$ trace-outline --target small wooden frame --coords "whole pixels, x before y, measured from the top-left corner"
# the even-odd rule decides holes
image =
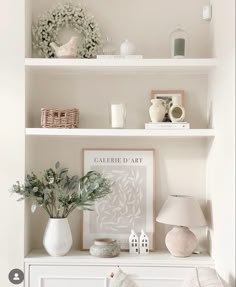
[[[180,95],[180,96],[182,100],[182,104],[183,104],[184,96],[184,90],[152,90],[151,93],[151,97],[152,99],[156,98],[160,98],[164,99],[168,98],[172,98],[173,95]]]

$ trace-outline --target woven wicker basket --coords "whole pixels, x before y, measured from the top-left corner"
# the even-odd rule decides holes
[[[41,126],[44,128],[78,128],[79,126],[79,110],[77,109],[68,109],[64,110],[52,109],[48,109],[42,108],[41,111]]]

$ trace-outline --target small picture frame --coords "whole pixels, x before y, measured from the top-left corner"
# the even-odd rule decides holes
[[[165,101],[166,103],[166,113],[163,122],[169,122],[171,121],[168,114],[169,110],[169,104],[172,100],[172,97],[175,96],[179,96],[181,100],[180,101],[181,104],[184,108],[184,90],[152,90],[151,93],[151,99],[161,99]]]

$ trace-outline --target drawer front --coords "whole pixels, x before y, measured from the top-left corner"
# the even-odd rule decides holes
[[[81,266],[30,266],[29,282],[29,286],[24,287],[76,287],[80,286],[87,287],[105,287],[108,285],[107,278],[111,269],[110,267],[104,267],[106,268],[101,267]]]
[[[29,270],[29,284],[24,287],[76,287],[80,286],[87,287],[109,287],[111,284],[110,274],[117,271],[117,267],[111,266],[51,266],[42,266],[32,265]],[[164,287],[180,287],[188,274],[194,270],[193,268],[171,267],[132,267],[120,266],[120,268],[132,278],[136,282],[139,287],[151,287],[155,286]]]
[[[132,277],[132,279],[136,282],[139,287],[152,287],[156,286],[161,287],[181,287],[185,279],[188,275],[194,271],[194,268],[171,267],[125,267],[121,269]]]

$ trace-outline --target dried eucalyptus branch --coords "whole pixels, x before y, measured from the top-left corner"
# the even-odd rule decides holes
[[[18,200],[22,200],[30,197],[34,203],[32,211],[35,210],[36,205],[42,207],[48,214],[50,218],[65,218],[78,207],[84,210],[92,210],[92,207],[95,201],[108,195],[111,191],[112,183],[107,179],[103,177],[100,173],[93,171],[88,172],[86,175],[79,179],[77,175],[70,177],[68,174],[68,168],[60,168],[60,163],[56,162],[55,169],[50,168],[44,171],[40,177],[36,176],[34,173],[26,176],[24,185],[21,185],[18,180],[12,187],[10,191],[21,196]]]

